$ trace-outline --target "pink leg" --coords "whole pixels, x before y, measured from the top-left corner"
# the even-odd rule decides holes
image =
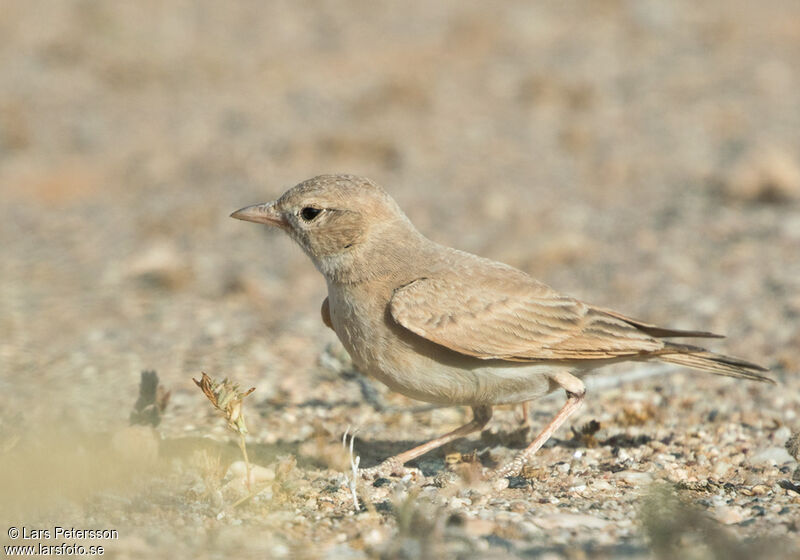
[[[362,470],[363,474],[367,476],[377,476],[388,475],[400,470],[405,463],[414,459],[445,444],[470,434],[483,428],[488,422],[492,415],[492,408],[488,406],[473,406],[473,419],[468,423],[448,433],[416,447],[392,457],[375,467]]]
[[[529,402],[527,401],[522,403],[522,418],[520,424],[524,427],[529,427],[530,423],[529,408]]]
[[[550,377],[553,381],[565,389],[567,393],[567,401],[557,414],[526,449],[510,462],[494,471],[492,478],[500,478],[518,474],[526,463],[547,441],[552,435],[582,404],[585,393],[585,387],[582,381],[576,377],[566,372],[560,372]]]

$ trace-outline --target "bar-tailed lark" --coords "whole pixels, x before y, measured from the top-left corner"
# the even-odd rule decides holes
[[[657,360],[726,376],[765,381],[764,368],[741,359],[710,352],[698,346],[668,341],[672,338],[712,338],[720,336],[706,332],[668,329],[652,325],[562,294],[515,268],[435,243],[419,233],[389,194],[369,179],[350,175],[323,175],[302,182],[272,202],[250,206],[234,212],[231,217],[278,227],[290,235],[304,250],[327,281],[328,295],[322,304],[322,320],[333,329],[359,370],[406,396],[431,403],[472,406],[473,420],[455,430],[393,457],[373,469],[373,474],[389,474],[416,457],[484,427],[491,417],[493,405],[529,402],[562,387],[566,392],[566,403],[535,439],[515,459],[492,472],[496,478],[517,473],[527,461],[581,405],[586,391],[582,378],[596,368],[617,362]]]

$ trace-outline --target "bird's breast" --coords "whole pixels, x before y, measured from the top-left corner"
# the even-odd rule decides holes
[[[404,330],[392,321],[388,311],[391,292],[381,294],[381,288],[348,287],[344,289],[338,286],[333,289],[329,288],[329,301],[333,328],[343,345],[350,355],[356,368],[363,373],[375,378],[401,394],[428,402],[452,403],[461,384],[450,375],[443,375],[431,358],[414,350],[404,338]]]
[[[350,290],[336,289],[329,291],[330,318],[335,332],[357,367],[364,373],[369,373],[370,365],[378,358],[377,345],[379,341],[375,336],[379,326],[375,318],[376,314],[380,314],[376,303],[366,298],[351,294]]]

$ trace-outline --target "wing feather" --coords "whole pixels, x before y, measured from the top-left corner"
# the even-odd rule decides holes
[[[431,278],[420,278],[396,290],[390,302],[390,311],[395,321],[416,334],[461,353],[485,359],[502,359],[524,361],[578,359],[603,359],[652,353],[663,349],[664,343],[648,333],[645,329],[659,330],[652,326],[589,306],[575,299],[562,295],[516,270],[499,266],[477,274],[473,270],[470,275],[448,274]]]

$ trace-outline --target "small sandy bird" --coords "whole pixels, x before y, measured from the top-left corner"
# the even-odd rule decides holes
[[[530,402],[559,388],[566,390],[567,402],[534,440],[517,458],[493,472],[496,477],[514,475],[582,403],[586,391],[581,378],[596,368],[617,362],[658,360],[726,376],[765,381],[764,368],[741,359],[713,353],[696,346],[666,341],[674,337],[717,338],[712,333],[661,328],[563,295],[515,268],[435,243],[422,235],[385,191],[367,178],[349,175],[322,175],[298,184],[275,201],[242,208],[231,217],[278,227],[290,235],[304,250],[327,281],[328,297],[322,302],[322,320],[334,330],[358,369],[406,396],[431,403],[472,406],[473,420],[455,430],[393,457],[372,470],[374,475],[392,474],[406,462],[451,441],[481,429],[490,420],[493,405]]]

